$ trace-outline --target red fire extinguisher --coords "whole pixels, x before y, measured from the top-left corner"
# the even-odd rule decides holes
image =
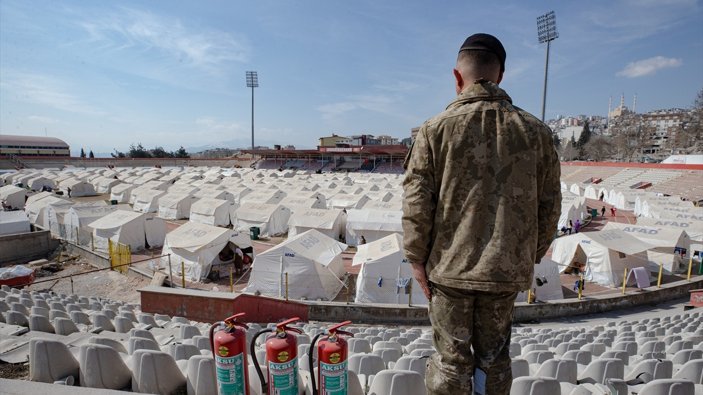
[[[262,333],[273,332],[273,329],[264,329],[257,333],[252,340],[250,347],[250,352],[254,361],[254,365],[260,379],[263,394],[278,395],[298,395],[298,373],[297,342],[296,333],[302,334],[302,330],[287,326],[301,319],[296,317],[284,321],[276,325],[275,333],[267,337],[265,342],[267,375],[267,380],[265,380],[257,359],[255,350],[256,340]]]
[[[238,313],[222,321],[214,323],[210,328],[210,340],[211,348],[216,366],[216,376],[219,395],[249,395],[248,381],[248,361],[246,351],[246,335],[247,325],[236,320],[246,314],[244,313]]]
[[[317,381],[319,384],[319,393],[315,380],[314,372],[312,372],[312,385],[313,395],[318,395],[318,393],[324,395],[332,394],[339,395],[346,395],[348,392],[348,368],[347,364],[348,350],[348,345],[345,337],[353,337],[352,333],[340,330],[341,327],[346,326],[352,323],[351,321],[346,321],[332,326],[327,330],[327,334],[319,340],[318,346],[318,370]],[[324,333],[320,333],[313,338],[308,353],[309,366],[313,368],[313,356],[316,342]]]

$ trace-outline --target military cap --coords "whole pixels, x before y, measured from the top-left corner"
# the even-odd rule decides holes
[[[483,33],[478,33],[468,37],[461,46],[459,52],[466,50],[478,50],[490,52],[497,56],[501,65],[501,72],[505,71],[505,66],[506,52],[501,42],[495,37],[489,34]]]

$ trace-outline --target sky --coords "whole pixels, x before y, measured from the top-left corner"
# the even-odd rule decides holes
[[[559,37],[551,43],[546,118],[575,115],[606,115],[610,96],[615,107],[624,93],[628,108],[637,95],[637,112],[676,107],[689,108],[703,85],[703,3],[698,0],[598,0],[582,2],[552,1],[451,1],[387,0],[231,1],[227,0],[77,1],[0,0],[0,134],[45,135],[64,139],[76,154],[81,148],[103,155],[140,143],[148,148],[160,146],[172,151],[180,146],[193,150],[209,147],[246,147],[250,145],[252,92],[245,84],[245,71],[257,70],[260,86],[254,90],[256,145],[291,144],[299,148],[314,148],[320,136],[369,133],[404,138],[417,126],[444,109],[456,96],[452,73],[458,49],[467,36],[479,32],[491,33],[501,40],[507,52],[505,77],[501,84],[517,106],[540,116],[546,47],[537,40],[536,17],[555,10]]]

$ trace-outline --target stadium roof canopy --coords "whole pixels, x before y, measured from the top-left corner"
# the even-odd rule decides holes
[[[4,135],[0,135],[0,146],[17,146],[32,147],[36,146],[49,147],[64,148],[68,149],[70,147],[67,143],[60,139],[52,137],[31,136],[9,135]]]

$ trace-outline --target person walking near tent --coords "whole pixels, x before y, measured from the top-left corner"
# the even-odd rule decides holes
[[[244,255],[242,251],[239,247],[236,247],[234,253],[234,257],[235,274],[239,275],[239,274],[243,273],[244,269],[244,265],[243,258]]]
[[[363,245],[366,244],[366,240],[363,235],[361,236],[360,237],[359,245]]]
[[[581,223],[579,219],[576,219],[576,221],[574,225],[574,233],[578,233],[581,227]]]
[[[601,216],[602,216],[604,220],[605,218],[606,207],[604,206],[602,206],[601,212]]]
[[[610,212],[611,210],[611,215],[612,217],[616,217],[616,208],[614,205],[612,208],[611,206]]]
[[[530,114],[512,105],[512,99],[499,87],[505,68],[506,52],[499,39],[487,34],[476,34],[469,37],[460,48],[454,73],[457,97],[443,112],[423,124],[406,159],[405,168],[403,212],[404,248],[415,278],[430,302],[429,314],[433,329],[434,345],[437,351],[428,362],[426,385],[429,394],[508,394],[512,383],[511,362],[509,351],[513,305],[518,292],[529,289],[533,280],[534,264],[540,262],[555,235],[561,208],[560,167],[549,127]]]

